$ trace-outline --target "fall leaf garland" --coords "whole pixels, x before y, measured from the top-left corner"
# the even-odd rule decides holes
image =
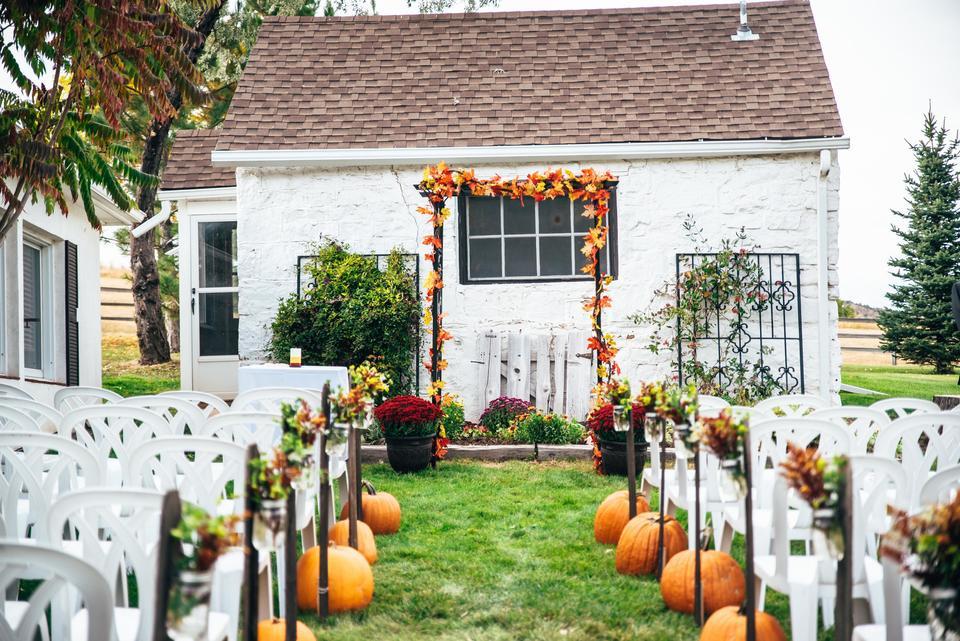
[[[442,162],[425,168],[418,189],[431,205],[418,207],[417,211],[429,217],[433,232],[422,240],[428,250],[424,257],[433,265],[424,283],[426,305],[423,318],[424,325],[434,336],[424,365],[431,374],[431,383],[427,391],[434,403],[440,405],[443,391],[442,371],[448,366],[443,357],[443,344],[453,338],[443,327],[444,316],[440,303],[443,285],[443,227],[451,212],[445,203],[450,198],[465,193],[477,196],[501,196],[516,199],[532,198],[536,202],[562,197],[585,202],[583,216],[592,220],[593,224],[585,236],[581,253],[588,259],[581,272],[594,278],[594,294],[584,302],[584,310],[590,312],[593,333],[588,342],[588,348],[596,353],[598,381],[609,381],[621,371],[615,360],[617,347],[612,334],[602,332],[601,322],[602,310],[612,305],[607,290],[613,277],[600,271],[599,258],[608,241],[609,189],[617,180],[612,174],[587,168],[578,173],[559,169],[532,173],[523,178],[504,179],[497,175],[489,179],[478,179],[473,169],[452,169]]]

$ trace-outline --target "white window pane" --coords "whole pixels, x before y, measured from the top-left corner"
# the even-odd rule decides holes
[[[536,238],[511,238],[507,237],[505,241],[505,276],[516,277],[526,277],[537,276],[536,247]]]
[[[198,293],[198,311],[200,339],[200,356],[234,355],[238,353],[238,327],[237,294],[228,292],[222,293]]]
[[[502,276],[501,265],[501,243],[500,238],[494,239],[470,239],[469,257],[470,277],[475,278],[498,278]]]
[[[545,237],[539,239],[540,247],[540,276],[569,276],[573,274],[573,254],[571,238],[567,237]]]
[[[535,202],[529,198],[525,198],[522,205],[519,199],[503,198],[504,211],[503,213],[504,235],[529,234],[535,234]],[[507,254],[509,258],[509,249]]]
[[[236,221],[231,221],[199,223],[200,246],[199,287],[234,287],[238,286],[236,258]]]
[[[500,197],[470,197],[468,205],[469,210],[468,219],[468,236],[500,235]]]
[[[42,341],[42,322],[41,253],[39,249],[24,244],[23,248],[24,334],[24,366],[29,369],[42,370],[43,366]]]
[[[560,233],[570,233],[571,225],[571,201],[567,198],[558,198],[551,200],[545,200],[539,203],[539,234]]]

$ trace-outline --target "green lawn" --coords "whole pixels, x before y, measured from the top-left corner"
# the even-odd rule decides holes
[[[902,367],[880,366],[848,365],[842,367],[842,382],[880,392],[888,396],[905,396],[931,400],[934,394],[960,394],[956,374],[944,375],[933,374],[931,369],[917,366]],[[877,396],[841,393],[842,403],[848,405],[868,405],[885,396]]]
[[[375,593],[373,604],[363,613],[341,615],[322,625],[312,614],[300,615],[325,641],[426,640],[562,639],[566,641],[632,640],[636,639],[691,640],[699,638],[692,618],[665,609],[655,579],[621,576],[614,570],[614,548],[594,543],[592,525],[595,508],[608,493],[626,486],[623,479],[595,475],[587,463],[540,463],[518,462],[495,464],[444,462],[438,470],[400,477],[383,464],[364,467],[364,477],[397,497],[403,509],[403,523],[398,535],[377,537],[380,560],[374,567]],[[777,616],[789,632],[788,608],[785,600],[770,591],[766,609]]]
[[[180,388],[179,354],[174,354],[171,362],[159,365],[143,366],[139,364],[139,354],[136,337],[131,335],[108,334],[102,338],[102,384],[104,388],[112,390],[125,397],[163,392]]]

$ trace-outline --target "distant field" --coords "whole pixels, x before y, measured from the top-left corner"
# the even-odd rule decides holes
[[[960,394],[960,388],[957,384],[957,374],[943,375],[932,374],[932,369],[918,366],[843,365],[841,382],[876,391],[888,396],[905,396],[931,400],[935,394]],[[855,394],[841,393],[842,403],[848,405],[868,405],[883,397]]]

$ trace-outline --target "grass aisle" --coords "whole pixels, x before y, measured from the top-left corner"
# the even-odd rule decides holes
[[[593,542],[593,517],[596,506],[609,493],[626,485],[623,479],[596,476],[587,463],[524,463],[485,464],[444,462],[439,470],[400,477],[383,464],[364,467],[364,477],[399,499],[404,514],[399,534],[377,537],[380,560],[374,567],[375,593],[372,605],[362,613],[341,615],[322,625],[310,614],[301,617],[318,632],[318,639],[345,641],[437,639],[462,640],[524,639],[605,640],[649,639],[692,640],[699,636],[691,617],[674,613],[664,607],[654,579],[621,576],[614,570],[614,548]],[[783,602],[770,593],[767,604],[789,629]]]

